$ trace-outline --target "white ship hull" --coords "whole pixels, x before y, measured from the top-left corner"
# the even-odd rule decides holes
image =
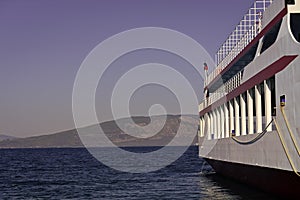
[[[300,186],[300,151],[300,108],[299,104],[300,98],[300,0],[292,1],[277,0],[273,2],[263,14],[259,33],[241,48],[236,55],[231,56],[229,51],[228,55],[220,56],[218,68],[206,79],[205,86],[206,94],[203,102],[199,107],[200,120],[199,133],[199,155],[207,160],[217,172],[261,188],[267,191],[277,193],[285,197],[296,197]]]

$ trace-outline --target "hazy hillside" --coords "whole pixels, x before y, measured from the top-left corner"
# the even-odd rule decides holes
[[[167,121],[163,128],[160,132],[153,136],[145,139],[141,138],[137,138],[126,134],[118,127],[115,121],[104,122],[100,124],[105,133],[110,140],[115,144],[119,146],[163,146],[169,143],[175,135],[177,131],[179,124],[182,123],[183,130],[186,132],[194,131],[197,124],[197,117],[183,116],[184,117],[176,116],[167,116]],[[76,130],[69,130],[58,133],[47,135],[38,136],[25,138],[18,138],[7,140],[0,141],[0,148],[37,148],[70,147],[81,147],[83,146]],[[150,122],[150,118],[146,117],[134,117],[133,120],[137,125],[144,126]],[[126,129],[134,131],[134,127],[129,121],[129,119],[121,119],[117,122],[122,124]],[[154,125],[159,123],[162,118],[158,116],[154,117],[152,122]],[[87,130],[92,127],[87,127]],[[147,131],[151,131],[151,129]]]
[[[7,135],[1,134],[0,135],[0,141],[7,140],[15,139],[15,137]]]

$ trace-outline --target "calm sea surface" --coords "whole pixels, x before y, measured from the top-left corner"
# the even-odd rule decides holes
[[[228,180],[215,174],[204,160],[198,158],[197,154],[198,152],[196,147],[191,147],[182,157],[171,165],[165,168],[155,172],[144,174],[132,174],[120,172],[109,168],[103,165],[96,160],[84,149],[22,149],[0,150],[0,199],[123,199],[127,200],[136,199],[272,199],[268,195],[234,182]],[[131,151],[140,150],[132,147]]]

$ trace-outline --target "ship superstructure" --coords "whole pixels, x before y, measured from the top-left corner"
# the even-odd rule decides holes
[[[300,92],[300,0],[257,0],[243,18],[232,33],[218,51],[215,58],[217,66],[205,79],[204,88],[204,100],[199,106],[199,155],[207,160],[217,172],[259,187],[267,191],[279,193],[283,196],[295,196],[299,192],[294,189],[300,186]]]

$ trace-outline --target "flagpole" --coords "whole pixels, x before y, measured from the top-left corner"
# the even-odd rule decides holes
[[[204,67],[205,77],[205,83],[204,81],[206,87],[207,85],[208,72],[208,68],[207,63],[204,63]]]

